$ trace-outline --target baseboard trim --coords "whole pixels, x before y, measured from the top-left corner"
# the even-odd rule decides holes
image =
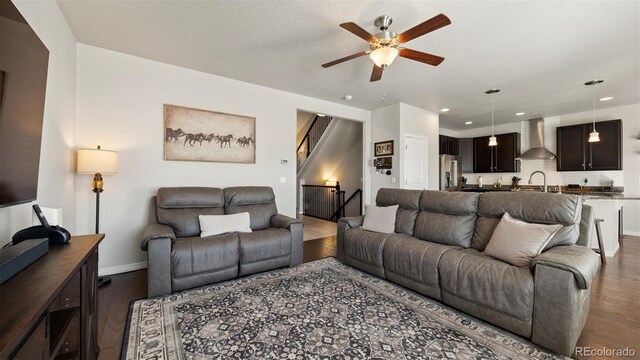
[[[105,276],[123,273],[134,271],[147,268],[147,262],[137,262],[139,263],[134,263],[116,266],[101,268],[98,269],[98,276]]]
[[[624,234],[622,235],[636,236],[640,236],[640,231],[624,231]]]

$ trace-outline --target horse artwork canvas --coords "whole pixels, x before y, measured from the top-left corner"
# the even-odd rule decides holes
[[[164,109],[164,122],[165,128],[164,135],[164,160],[198,161],[255,164],[255,117],[251,117],[165,104]]]

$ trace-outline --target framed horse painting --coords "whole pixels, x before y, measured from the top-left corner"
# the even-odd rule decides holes
[[[255,164],[255,117],[251,117],[165,104],[164,109],[164,160],[217,162]]]

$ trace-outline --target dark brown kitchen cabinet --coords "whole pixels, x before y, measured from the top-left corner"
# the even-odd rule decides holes
[[[600,142],[588,143],[589,133],[593,131],[593,123],[588,123],[557,128],[557,171],[591,171],[614,170],[622,170],[622,120],[615,120],[596,122],[596,129],[599,134]]]
[[[473,173],[485,173],[492,172],[493,166],[493,148],[488,146],[489,140],[489,136],[482,137],[473,138]]]
[[[473,138],[473,173],[479,173],[502,172],[520,172],[520,163],[516,159],[520,154],[520,133],[509,133],[496,135],[498,145],[493,147],[489,146],[489,136]]]
[[[439,138],[440,152],[439,150],[440,155],[445,154],[458,156],[459,152],[459,140],[453,137],[442,135],[440,135]]]
[[[462,173],[473,173],[473,138],[462,138],[458,139],[459,147],[459,155],[462,160]]]

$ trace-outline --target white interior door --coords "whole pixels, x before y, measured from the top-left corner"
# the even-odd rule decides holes
[[[409,189],[417,189],[419,190],[426,189],[427,185],[426,177],[427,177],[426,139],[410,136],[405,136],[404,169],[404,179],[405,181],[404,188]]]

